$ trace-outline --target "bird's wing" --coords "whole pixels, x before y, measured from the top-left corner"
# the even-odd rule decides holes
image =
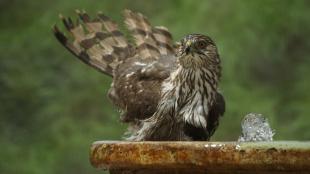
[[[53,30],[56,37],[62,45],[68,49],[72,53],[85,63],[98,70],[110,76],[113,76],[113,70],[119,62],[132,55],[132,51],[131,46],[123,35],[118,28],[117,24],[101,13],[98,13],[94,19],[91,19],[88,14],[84,10],[83,12],[77,11],[79,18],[77,22],[73,22],[71,18],[67,18],[60,16],[67,30],[70,34],[72,39],[66,37],[64,33],[63,34],[55,24]]]
[[[172,46],[172,37],[167,28],[160,26],[153,27],[149,22],[145,16],[140,13],[135,13],[129,10],[124,10],[125,23],[130,32],[132,33],[134,38],[138,56],[142,59],[154,58],[158,58],[161,56],[174,54],[174,50]]]
[[[135,44],[130,44],[129,42],[120,31],[116,23],[100,12],[95,18],[91,19],[89,15],[84,11],[83,12],[76,10],[79,18],[75,23],[71,18],[67,18],[60,16],[66,29],[71,36],[72,37],[68,37],[55,25],[53,29],[54,34],[61,44],[65,47],[79,59],[94,68],[110,76],[114,76],[113,73],[118,64],[128,58],[138,56],[140,59],[157,58],[163,55],[170,55],[174,53],[174,50],[172,46],[172,39],[171,35],[165,27],[152,27],[145,17],[141,14],[132,12],[129,9],[124,11],[125,22],[128,29],[132,32],[135,39]]]
[[[218,92],[217,91],[216,98],[215,102],[213,106],[209,112],[207,124],[207,128],[209,136],[210,138],[213,135],[219,124],[219,118],[224,115],[225,109],[225,101],[223,95]]]
[[[157,73],[165,72],[169,74],[172,68],[176,64],[175,53],[175,49],[172,42],[172,36],[168,30],[168,29],[162,26],[152,26],[145,16],[140,13],[136,13],[129,10],[124,10],[123,14],[125,19],[125,23],[130,33],[133,37],[134,42],[133,43],[135,52],[133,56],[127,59],[119,65],[114,73],[119,76],[136,73],[141,69],[147,70],[144,72],[151,72],[153,73],[140,74],[144,77],[148,77],[152,79],[156,78],[158,76]]]
[[[59,42],[78,58],[90,66],[114,78],[109,93],[109,97],[121,110],[125,111],[124,120],[132,121],[138,118],[144,118],[148,117],[154,113],[160,96],[161,82],[168,77],[175,64],[175,49],[172,43],[172,36],[165,27],[153,26],[148,22],[147,18],[140,13],[136,13],[129,10],[124,10],[124,21],[129,32],[133,36],[133,41],[125,37],[119,29],[116,23],[102,13],[98,13],[96,17],[92,18],[84,11],[77,11],[79,18],[75,23],[71,19],[60,16],[70,37],[68,37],[56,26],[54,26],[54,33]]]

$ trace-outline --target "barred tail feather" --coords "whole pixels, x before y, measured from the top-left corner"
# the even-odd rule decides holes
[[[86,12],[77,10],[76,12],[79,18],[75,23],[71,18],[67,18],[60,16],[66,29],[70,35],[68,38],[56,25],[53,28],[54,34],[61,44],[65,47],[79,59],[94,68],[110,76],[113,76],[113,72],[117,65],[130,57],[137,55],[141,59],[147,59],[152,58],[157,59],[163,55],[170,55],[174,54],[174,50],[172,42],[172,37],[168,30],[164,27],[152,27],[145,16],[140,13],[135,13],[129,10],[124,10],[125,23],[135,39],[135,47],[132,46],[127,40],[114,21],[100,12],[98,13],[96,17],[92,19]]]
[[[172,36],[168,30],[168,29],[162,26],[156,26],[157,27],[153,28],[153,31],[155,39],[156,39],[159,50],[162,55],[167,55],[174,54],[174,50],[172,40]]]
[[[159,51],[156,46],[157,46],[156,41],[153,36],[151,30],[152,32],[152,28],[151,26],[143,15],[139,13],[133,13],[133,12],[129,10],[125,10],[124,12],[125,22],[129,30],[133,33],[133,37],[135,38],[135,42],[137,47],[137,53],[142,59],[146,59],[152,57],[157,59],[160,55]]]
[[[85,11],[81,12],[77,10],[77,13],[80,19],[74,23],[71,18],[65,18],[60,16],[67,30],[71,35],[74,38],[72,39],[67,38],[64,33],[63,34],[55,24],[53,31],[56,37],[63,46],[64,46],[72,53],[85,63],[112,77],[113,75],[113,71],[119,62],[129,57],[133,54],[131,47],[123,35],[118,29],[117,25],[111,20],[107,17],[100,13],[99,13],[97,17],[92,20]]]
[[[151,57],[156,59],[161,55],[165,55],[174,54],[174,51],[172,45],[172,39],[171,35],[167,29],[163,27],[152,27],[147,18],[140,13],[135,13],[129,10],[124,10],[125,23],[127,27],[133,34],[137,48],[137,54],[143,59],[147,59]]]

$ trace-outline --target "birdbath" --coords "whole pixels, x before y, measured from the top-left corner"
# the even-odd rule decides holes
[[[142,174],[165,173],[189,173],[196,174],[205,173],[212,174],[219,173],[223,174],[230,173],[253,173],[257,174],[266,173],[310,173],[310,142],[286,141],[260,142],[169,142],[157,142],[153,141],[139,142],[117,141],[97,141],[92,144],[90,152],[90,162],[95,168],[107,170],[112,174]]]

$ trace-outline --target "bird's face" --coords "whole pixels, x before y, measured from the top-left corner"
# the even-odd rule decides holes
[[[215,43],[207,36],[199,34],[191,34],[186,36],[181,40],[177,54],[177,56],[181,65],[186,68],[196,68],[208,66],[214,66],[219,65],[220,61]]]

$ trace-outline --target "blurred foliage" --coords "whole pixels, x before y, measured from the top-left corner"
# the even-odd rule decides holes
[[[119,123],[117,109],[109,102],[106,95],[111,79],[79,62],[55,40],[51,32],[51,26],[56,23],[60,24],[58,17],[59,12],[71,17],[76,9],[84,9],[94,16],[96,11],[102,11],[121,23],[121,11],[125,8],[143,12],[153,24],[167,26],[173,34],[176,41],[188,33],[202,33],[210,35],[217,43],[223,63],[223,75],[221,87],[227,102],[227,111],[213,140],[236,140],[240,132],[240,121],[246,113],[257,112],[267,116],[276,132],[276,140],[310,140],[310,81],[308,76],[310,72],[310,2],[306,0],[263,0],[257,1],[237,0],[233,1],[227,0],[191,1],[187,0],[171,1],[161,0],[151,1],[135,0],[119,1],[95,0],[91,1],[73,0],[64,1],[34,0],[21,1],[13,0],[0,0],[0,50],[1,54],[0,61],[0,173],[27,173],[31,174],[42,173],[101,173],[91,167],[88,160],[88,149],[94,140],[120,139],[127,126]]]

